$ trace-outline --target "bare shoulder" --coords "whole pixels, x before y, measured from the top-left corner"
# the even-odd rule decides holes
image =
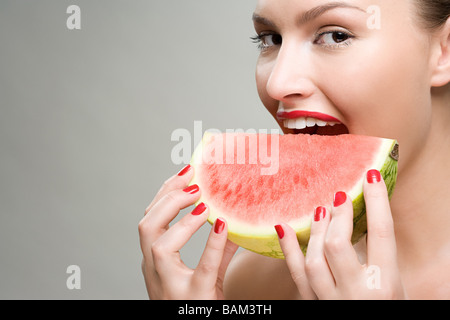
[[[224,291],[226,299],[232,299],[239,300],[246,299],[265,300],[288,299],[295,299],[297,290],[284,260],[270,258],[247,251],[243,251],[233,258],[228,269],[224,284]]]

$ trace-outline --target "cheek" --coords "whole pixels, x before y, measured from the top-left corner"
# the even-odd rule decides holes
[[[266,108],[272,115],[275,119],[279,104],[278,101],[270,97],[267,92],[267,84],[270,77],[273,66],[273,62],[267,60],[260,56],[257,63],[255,75],[257,88],[260,99]]]
[[[330,90],[327,94],[344,116],[351,132],[357,134],[376,136],[399,140],[402,150],[402,157],[405,161],[410,158],[424,145],[424,141],[429,131],[431,120],[431,103],[429,83],[427,77],[428,69],[427,60],[423,51],[410,47],[401,48],[397,45],[391,50],[385,45],[365,51],[356,52],[351,63],[342,64],[332,73],[339,76],[329,80]]]

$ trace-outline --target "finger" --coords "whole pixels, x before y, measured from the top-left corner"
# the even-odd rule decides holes
[[[353,207],[351,199],[344,192],[338,192],[335,196],[334,206],[331,215],[331,220],[326,234],[324,247],[325,255],[334,278],[338,286],[344,283],[349,284],[353,278],[360,276],[362,268],[352,244],[351,240],[353,229]]]
[[[275,226],[278,236],[280,245],[285,257],[287,265],[293,280],[296,285],[302,299],[307,300],[311,300],[317,298],[309,283],[308,278],[305,272],[305,261],[303,253],[301,250],[295,231],[291,227],[286,224],[281,224],[276,226]]]
[[[172,269],[181,266],[185,267],[181,260],[179,251],[200,228],[207,220],[209,211],[206,205],[201,202],[192,212],[187,214],[179,221],[172,226],[153,243],[152,248],[152,254],[155,267],[161,274],[165,273],[170,275]]]
[[[181,190],[174,190],[168,193],[157,202],[145,216],[141,220],[139,224],[139,232],[141,240],[141,246],[144,250],[148,250],[153,242],[161,236],[168,228],[169,223],[178,215],[180,211],[196,202],[199,198],[201,193],[198,186],[194,185]]]
[[[364,195],[366,204],[367,216],[367,227],[368,231],[367,238],[368,263],[372,265],[377,265],[384,266],[394,264],[397,260],[394,226],[389,201],[387,189],[381,174],[376,170],[370,170],[367,174],[367,179],[364,184]]]
[[[164,247],[164,251],[172,253],[178,253],[179,251],[187,242],[192,236],[207,220],[209,212],[208,207],[203,203],[201,203],[193,209],[192,212],[187,214],[160,236],[157,241],[159,243]]]
[[[163,197],[170,192],[174,190],[180,189],[184,189],[188,184],[191,180],[194,174],[193,168],[188,164],[175,175],[166,180],[152,201],[145,210],[146,215],[156,203]]]
[[[219,268],[219,272],[218,277],[223,283],[223,279],[224,281],[226,271],[234,255],[239,247],[238,245],[234,243],[229,240],[227,240],[225,247],[224,253],[221,264]]]
[[[228,227],[225,219],[221,218],[217,218],[212,227],[209,236],[205,249],[201,257],[198,265],[194,273],[194,279],[199,283],[209,284],[214,287],[216,284],[219,274],[219,270],[224,259],[225,250],[227,243],[227,239]],[[227,259],[231,260],[231,257],[227,256]]]
[[[324,298],[332,294],[335,290],[335,282],[324,253],[324,242],[330,220],[330,214],[326,208],[322,207],[318,207],[315,212],[311,226],[311,233],[305,260],[305,269],[311,286],[314,291],[319,297]]]

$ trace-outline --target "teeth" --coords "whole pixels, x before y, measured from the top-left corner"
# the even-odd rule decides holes
[[[317,126],[322,127],[326,126],[327,124],[327,122],[320,120],[316,120],[316,122]]]
[[[289,128],[290,129],[302,129],[306,128],[306,123],[305,119],[299,118],[301,119],[295,119],[285,120],[284,123],[285,127]]]
[[[296,128],[298,129],[302,129],[306,128],[307,124],[306,121],[307,120],[303,118],[300,118],[296,119]]]
[[[336,122],[327,122],[313,118],[299,118],[295,119],[290,119],[284,120],[284,125],[286,128],[293,129],[297,129],[301,130],[306,128],[307,127],[312,127],[316,126],[316,125],[320,127],[330,126],[334,126],[338,123]]]
[[[307,118],[306,121],[307,128],[308,127],[313,127],[317,124],[316,123],[315,119],[311,118]]]
[[[294,120],[287,120],[285,124],[285,126],[286,126],[290,129],[295,129],[296,127],[296,121]]]

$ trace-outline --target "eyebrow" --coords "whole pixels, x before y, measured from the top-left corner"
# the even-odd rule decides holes
[[[326,4],[315,7],[303,13],[298,20],[299,24],[304,24],[313,20],[319,17],[329,11],[334,9],[341,8],[345,8],[358,10],[362,12],[366,13],[366,11],[356,6],[349,4],[345,2],[331,2]],[[253,13],[252,20],[256,23],[264,25],[271,27],[275,27],[274,23],[268,19],[257,14],[258,13]]]

